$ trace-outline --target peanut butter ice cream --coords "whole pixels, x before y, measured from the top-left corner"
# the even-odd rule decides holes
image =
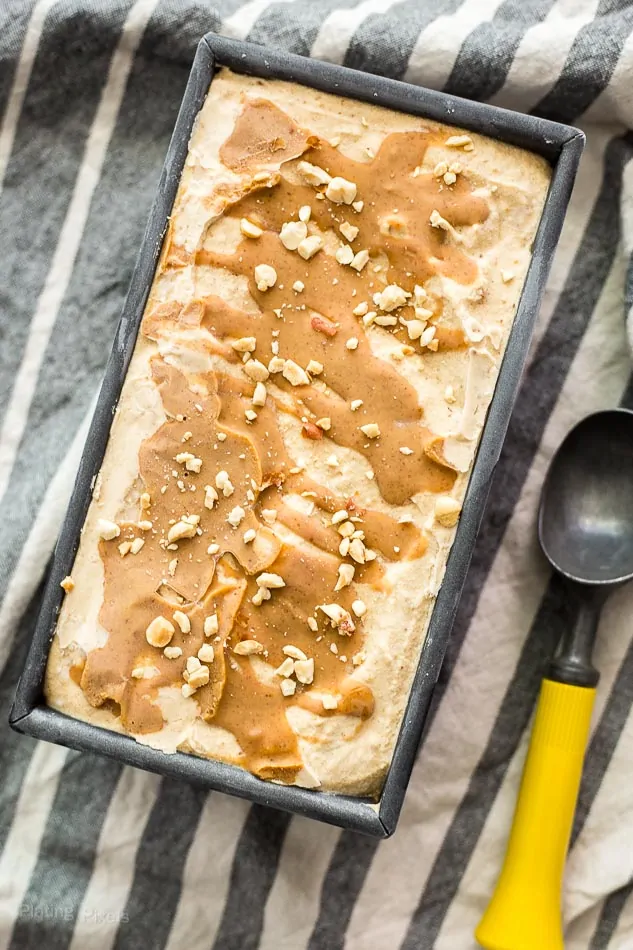
[[[461,130],[288,83],[240,76],[223,69],[216,76],[196,122],[169,227],[70,579],[49,658],[45,690],[50,706],[168,752],[179,750],[240,765],[263,779],[360,795],[378,795],[390,761],[456,526],[479,438],[524,280],[550,177],[548,164],[531,154]]]

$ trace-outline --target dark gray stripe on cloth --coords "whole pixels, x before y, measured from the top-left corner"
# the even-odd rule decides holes
[[[310,55],[312,46],[325,19],[333,10],[344,9],[357,6],[360,0],[321,0],[317,3],[312,0],[296,0],[291,5],[274,3],[257,19],[248,36],[248,40],[254,42],[306,56]]]
[[[528,30],[545,19],[556,0],[537,0],[528,4],[523,0],[505,0],[497,10],[490,21],[482,23],[472,31],[463,44],[445,88],[448,93],[482,101],[489,99],[503,87],[520,43]]]
[[[344,65],[379,75],[400,79],[404,76],[412,53],[421,32],[440,16],[449,15],[457,11],[464,0],[433,0],[423,3],[418,0],[409,0],[395,6],[385,13],[371,15],[358,27],[350,43],[344,61]]]
[[[322,886],[319,911],[308,945],[307,950],[343,950],[346,932],[356,903],[375,853],[379,844],[379,840],[347,831],[343,831],[338,841]]]
[[[580,30],[573,43],[563,70],[554,86],[532,111],[536,115],[562,122],[575,122],[582,115],[608,86],[625,43],[633,27],[633,6],[629,0],[601,0],[595,19]]]
[[[141,948],[161,949],[167,942],[180,897],[184,866],[208,792],[166,777],[161,783],[160,791],[153,807],[138,849],[132,886],[116,936],[114,950],[137,950]]]
[[[43,591],[40,586],[28,607],[20,624],[14,647],[11,651],[4,669],[0,674],[0,721],[2,732],[0,744],[0,845],[0,854],[2,854],[13,819],[19,793],[36,745],[36,739],[19,735],[7,726],[10,711],[13,704],[17,682],[24,667],[26,656],[33,634],[37,617],[37,608]]]
[[[90,879],[100,834],[107,808],[123,767],[109,759],[69,751],[46,825],[38,858],[22,904],[30,909],[28,915],[18,916],[11,939],[10,950],[38,950],[43,946],[48,950],[65,950],[70,944],[81,903]]]
[[[291,818],[288,814],[255,804],[250,810],[239,839],[234,856],[228,893],[221,922],[212,950],[256,950],[260,943],[266,904],[275,879],[279,859]]]
[[[4,113],[15,76],[28,25],[34,4],[34,0],[5,0],[0,6],[0,114]]]
[[[572,619],[569,607],[570,598],[562,582],[555,575],[551,580],[524,645],[514,674],[507,688],[484,752],[470,780],[468,789],[453,819],[434,864],[400,950],[416,950],[432,948],[451,904],[457,893],[462,876],[474,851],[489,813],[504,780],[510,761],[529,722],[537,697],[547,658],[551,656],[562,634]]]
[[[633,132],[610,141],[605,154],[603,181],[585,234],[576,254],[564,288],[548,326],[538,346],[522,385],[493,483],[488,510],[458,612],[457,624],[449,648],[453,665],[456,659],[453,646],[456,631],[462,643],[489,571],[541,440],[545,424],[550,416],[617,253],[620,239],[619,214],[623,167],[633,151]],[[502,782],[509,761],[527,723],[537,693],[540,676],[539,656],[549,656],[561,630],[560,621],[563,611],[557,582],[552,580],[525,643],[512,683],[506,692],[482,758],[472,776],[469,788],[453,819],[411,923],[402,950],[413,950],[423,935],[437,935]],[[500,749],[506,759],[499,758]]]
[[[6,315],[3,343],[0,349],[0,406],[7,403],[23,355],[30,322],[45,281],[72,193],[91,121],[94,116],[116,42],[129,5],[128,0],[113,0],[107,15],[108,19],[118,16],[116,28],[110,29],[95,21],[104,15],[101,0],[92,0],[79,15],[74,4],[62,4],[49,13],[22,111],[0,201],[0,232],[3,237],[3,250],[0,256],[0,311]],[[59,16],[66,18],[63,28],[59,27]]]
[[[633,893],[633,881],[608,895],[605,901],[588,950],[607,950],[618,926],[621,915],[628,900]],[[620,950],[625,946],[620,943]]]
[[[481,593],[539,445],[546,422],[557,399],[596,303],[609,273],[618,248],[619,234],[613,222],[619,220],[622,170],[629,154],[633,152],[633,133],[612,141],[606,151],[602,186],[587,227],[552,318],[524,379],[493,481],[490,496],[462,595],[446,655],[429,712],[425,735],[429,732],[458,658]],[[364,880],[378,844],[357,854],[357,836],[344,831],[337,846],[337,865],[344,865]],[[324,884],[324,894],[329,887],[328,878],[335,873],[331,863]],[[346,927],[354,907],[350,907],[348,915],[341,915],[341,924]],[[337,935],[339,947],[344,941],[344,932]],[[322,916],[327,919],[328,909],[322,905]],[[424,737],[419,751],[423,754]],[[366,864],[364,870],[359,866],[364,860]]]

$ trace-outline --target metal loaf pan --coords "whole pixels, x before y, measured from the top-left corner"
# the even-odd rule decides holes
[[[71,499],[53,557],[35,632],[10,716],[10,725],[21,732],[82,751],[99,752],[135,766],[361,832],[386,838],[395,830],[477,535],[495,465],[499,457],[527,353],[543,288],[560,231],[585,139],[578,129],[349,69],[207,34],[199,43],[113,347]],[[456,125],[543,155],[554,169],[551,184],[533,248],[533,255],[475,461],[457,531],[419,662],[392,761],[379,801],[284,786],[263,781],[237,767],[183,753],[166,754],[137,743],[134,739],[73,719],[45,706],[43,682],[48,653],[63,595],[59,582],[71,572],[94,481],[102,463],[112,420],[135,343],[188,148],[192,128],[218,66],[226,66],[239,73],[281,79],[426,118]]]

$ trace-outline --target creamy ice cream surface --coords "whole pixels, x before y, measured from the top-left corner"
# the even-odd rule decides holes
[[[46,693],[49,705],[167,752],[179,750],[236,764],[264,779],[351,794],[378,796],[391,758],[527,269],[550,178],[549,165],[530,153],[454,128],[281,81],[250,78],[220,70],[195,125],[158,267],[58,621],[47,668]]]

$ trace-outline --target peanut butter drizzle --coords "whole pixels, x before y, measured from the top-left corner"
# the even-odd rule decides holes
[[[242,752],[238,762],[262,778],[292,781],[303,766],[298,743],[285,715],[288,705],[297,704],[318,715],[345,714],[362,721],[374,713],[372,689],[352,677],[352,657],[363,648],[362,622],[357,619],[337,631],[317,607],[335,602],[350,613],[359,580],[380,589],[387,581],[378,561],[355,565],[354,583],[336,593],[340,536],[329,517],[342,508],[364,534],[364,544],[391,560],[420,557],[427,542],[416,526],[364,508],[353,498],[342,499],[295,470],[280,433],[272,394],[252,425],[244,419],[255,384],[226,374],[205,373],[189,379],[157,357],[151,368],[169,420],[139,448],[139,477],[152,502],[138,520],[152,520],[151,532],[127,522],[116,540],[99,542],[106,586],[99,620],[110,636],[105,646],[89,652],[80,680],[87,699],[95,705],[118,704],[124,728],[136,733],[157,732],[164,722],[157,700],[161,687],[181,686],[187,660],[209,641],[215,650],[208,683],[194,693],[201,718],[234,734]],[[448,491],[456,477],[442,455],[442,440],[420,423],[424,415],[415,391],[388,361],[373,357],[362,323],[351,314],[354,307],[384,286],[369,267],[359,274],[323,251],[308,262],[283,248],[276,232],[307,203],[320,229],[337,228],[346,221],[361,229],[352,246],[385,258],[387,280],[409,290],[437,272],[463,282],[471,281],[477,265],[427,221],[435,209],[454,226],[485,220],[489,209],[461,180],[452,190],[442,189],[430,175],[411,176],[439,132],[419,132],[387,136],[374,161],[356,163],[301,129],[271,102],[249,101],[220,152],[224,164],[243,175],[241,183],[222,186],[233,215],[248,217],[266,230],[258,241],[243,240],[233,255],[199,249],[195,260],[246,276],[260,315],[243,312],[216,298],[154,307],[145,318],[141,332],[155,340],[172,325],[208,328],[207,348],[236,363],[240,360],[228,342],[242,336],[257,336],[255,358],[268,365],[276,338],[280,355],[304,366],[316,359],[325,367],[316,385],[293,387],[278,373],[271,380],[284,391],[284,409],[306,419],[305,434],[355,449],[368,459],[383,497],[394,505],[408,501],[417,491]],[[316,198],[314,189],[269,172],[265,189],[250,173],[302,157],[356,183],[364,212]],[[284,661],[283,646],[294,645],[315,661],[314,687],[298,684],[295,696],[284,698],[271,671]],[[176,630],[169,645],[182,648],[182,656],[171,660],[146,641],[146,628],[159,614],[172,621]],[[441,304],[429,297],[441,349],[464,345],[461,329],[441,325]],[[199,516],[199,533],[168,548],[168,527],[185,516]],[[259,606],[253,604],[258,573],[278,573],[286,583]],[[223,469],[235,489],[210,509],[204,506],[205,489]],[[186,266],[193,256],[175,244],[170,231],[162,258],[162,268]],[[275,287],[263,294],[254,285],[253,272],[257,263],[272,263],[278,275]],[[242,640],[257,640],[264,652],[251,660],[232,651]],[[287,544],[264,521],[270,513],[299,540]],[[184,451],[201,460],[201,473],[189,472],[174,457]],[[139,553],[120,556],[118,545],[140,537],[145,542]],[[215,612],[220,625],[216,636],[204,638],[204,619]],[[312,501],[313,513],[300,512],[288,502],[292,494]],[[186,615],[192,629],[184,634],[172,619],[176,608]],[[239,505],[245,512],[238,529],[227,523],[228,512]],[[366,423],[378,423],[381,437],[371,441],[359,429]],[[320,691],[337,696],[337,710],[324,710]],[[315,420],[327,416],[332,422],[327,434],[316,433]],[[290,290],[298,279],[306,285],[301,295]],[[356,351],[344,346],[352,335],[359,340]],[[244,532],[255,529],[255,542],[244,543]],[[349,402],[361,398],[364,406],[352,413]],[[131,674],[150,667],[151,679]],[[413,318],[412,307],[403,307],[398,314]],[[316,634],[307,624],[310,617],[318,621]],[[219,547],[215,556],[206,551],[211,543]]]
[[[219,298],[206,298],[203,323],[219,340],[257,333],[257,359],[267,364],[271,356],[272,331],[278,333],[279,355],[306,367],[311,358],[323,364],[322,384],[294,388],[278,373],[273,381],[292,394],[299,405],[299,413],[313,421],[327,416],[332,422],[326,437],[363,454],[372,466],[382,496],[390,503],[403,504],[419,491],[449,491],[455,478],[439,451],[426,452],[437,438],[420,423],[423,415],[416,391],[388,361],[373,356],[362,322],[353,315],[354,308],[364,300],[373,309],[372,296],[384,286],[369,266],[359,272],[337,262],[332,254],[321,251],[308,262],[282,245],[277,234],[285,222],[295,219],[301,205],[310,205],[312,219],[322,231],[334,231],[343,243],[348,241],[337,230],[346,222],[360,229],[352,250],[365,249],[386,259],[386,279],[411,293],[415,285],[438,273],[467,284],[476,277],[477,265],[442,229],[432,227],[429,218],[435,209],[455,227],[484,221],[489,213],[486,201],[475,196],[461,176],[451,189],[428,173],[412,176],[429,146],[441,142],[444,133],[424,131],[388,135],[373,161],[357,162],[303,131],[270,102],[247,102],[233,132],[220,151],[221,157],[231,168],[242,170],[253,155],[274,158],[273,142],[289,142],[291,158],[303,149],[303,158],[357,185],[357,196],[365,202],[360,214],[347,205],[316,199],[315,188],[296,182],[297,170],[284,158],[293,180],[280,176],[252,191],[232,206],[232,215],[255,222],[266,231],[258,240],[243,239],[232,255],[201,248],[196,255],[196,264],[220,267],[248,279],[250,292],[260,310],[259,318],[230,306]],[[453,348],[465,344],[461,328],[436,325],[439,348]],[[259,292],[254,279],[254,268],[263,262],[273,266],[278,276],[274,288]],[[369,440],[359,427],[377,422],[381,438]],[[412,320],[413,307],[401,307],[397,315]],[[350,402],[361,397],[364,405],[353,413]],[[357,349],[349,350],[345,342],[354,336],[358,341]],[[291,289],[297,280],[305,285],[300,294]],[[437,319],[441,306],[430,298]],[[411,454],[400,454],[401,446],[412,450]]]
[[[295,463],[287,454],[272,407],[261,407],[260,426],[248,426],[243,409],[251,405],[245,382],[215,372],[195,378],[195,393],[178,370],[156,357],[151,366],[169,420],[139,447],[139,474],[152,503],[138,518],[152,521],[152,531],[142,531],[136,523],[123,523],[117,540],[99,542],[105,578],[100,622],[110,635],[105,646],[89,652],[80,681],[85,694],[91,704],[118,703],[123,727],[134,733],[154,733],[164,725],[156,700],[162,687],[181,686],[187,661],[207,641],[215,647],[209,682],[194,693],[202,718],[233,733],[244,755],[239,762],[261,777],[291,781],[302,767],[297,740],[284,714],[288,704],[300,702],[305,688],[299,684],[295,698],[282,697],[278,678],[267,684],[258,679],[250,660],[231,651],[240,640],[255,639],[264,647],[263,659],[275,669],[284,661],[283,645],[295,645],[315,660],[314,686],[340,697],[341,712],[367,719],[373,700],[367,687],[363,704],[351,705],[346,697],[356,694],[358,683],[348,678],[353,670],[351,658],[362,647],[362,624],[358,620],[351,636],[339,636],[317,610],[318,604],[336,602],[349,611],[356,596],[354,585],[334,593],[338,571],[340,534],[329,523],[329,514],[344,507],[387,558],[418,557],[427,543],[414,524],[400,524],[387,515],[362,508],[352,499],[341,499],[302,474],[289,474]],[[157,615],[172,621],[176,631],[169,645],[182,648],[182,656],[171,660],[146,641],[145,630]],[[178,542],[177,550],[166,549],[168,528],[185,514],[199,516],[201,535]],[[255,577],[264,570],[280,574],[287,584],[258,608],[250,602],[257,589]],[[227,470],[235,491],[228,497],[220,496],[211,511],[204,506],[204,485],[212,485],[219,470]],[[306,542],[300,546],[285,545],[262,520],[262,509],[277,510],[280,521]],[[315,503],[315,515],[294,520],[284,497],[301,493]],[[356,567],[355,580],[381,587],[384,573],[376,561]],[[188,473],[174,457],[184,450],[203,460],[200,473]],[[211,641],[204,637],[204,618],[215,612],[219,618],[219,632]],[[137,555],[120,556],[118,545],[141,537],[145,543]],[[228,512],[239,503],[246,515],[236,530],[227,523]],[[179,609],[190,619],[191,631],[183,634],[172,616]],[[242,535],[252,524],[258,533],[255,541],[245,545]],[[132,678],[132,670],[151,668],[152,679]],[[329,715],[317,698],[308,708],[319,714]],[[307,625],[308,615],[318,619],[319,632],[315,634]],[[206,553],[210,542],[220,546],[215,556]],[[175,557],[179,561],[172,577],[168,566]],[[329,650],[332,642],[339,643],[338,657]]]

